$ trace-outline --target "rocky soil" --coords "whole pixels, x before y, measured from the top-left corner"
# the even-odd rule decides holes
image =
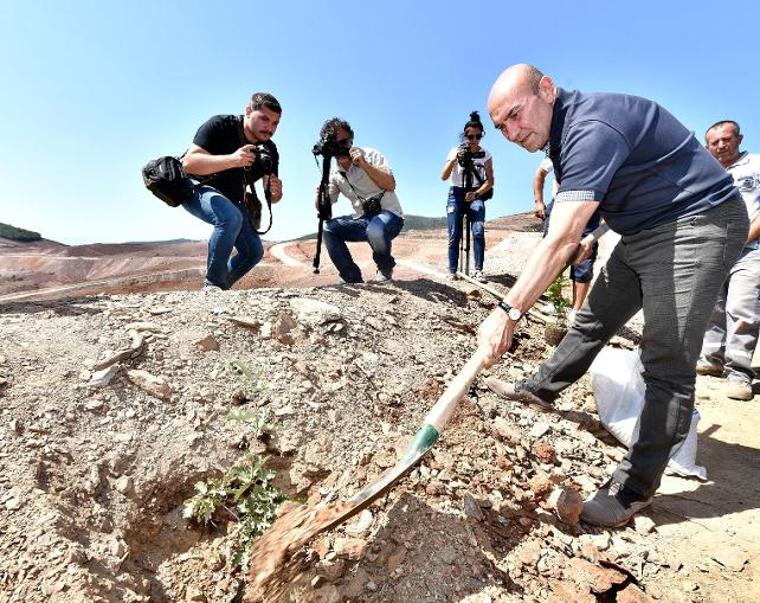
[[[392,283],[296,289],[262,289],[221,293],[175,292],[92,297],[60,302],[6,304],[0,312],[0,601],[229,602],[241,600],[245,576],[228,565],[237,524],[228,519],[204,529],[182,518],[182,505],[198,480],[213,478],[250,451],[268,455],[278,485],[295,500],[337,500],[351,496],[393,463],[447,383],[474,348],[474,331],[495,302],[466,286],[420,278]],[[547,498],[557,485],[588,495],[600,484],[625,452],[600,426],[587,379],[568,390],[552,412],[516,405],[489,391],[482,378],[472,388],[440,442],[412,475],[349,524],[319,537],[300,554],[302,573],[291,595],[293,601],[448,601],[758,601],[758,506],[758,437],[747,446],[748,431],[731,431],[730,448],[717,446],[713,430],[704,448],[715,455],[699,459],[722,488],[669,477],[653,508],[622,529],[604,530],[558,521]],[[550,353],[539,322],[526,323],[515,351],[489,373],[506,380],[526,374]],[[712,380],[699,383],[704,427],[717,415],[725,426],[731,423]],[[265,441],[251,441],[248,428],[229,416],[244,408],[279,425]],[[233,365],[248,367],[258,386],[242,382]],[[733,411],[758,425],[747,405]],[[635,345],[636,334],[626,330],[622,345]]]

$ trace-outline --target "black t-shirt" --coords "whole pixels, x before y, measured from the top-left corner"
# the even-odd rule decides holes
[[[228,155],[233,153],[241,147],[247,144],[251,144],[244,136],[242,123],[244,118],[239,115],[216,115],[207,120],[198,130],[192,142],[213,155]],[[219,172],[208,178],[204,183],[215,188],[230,200],[238,203],[242,203],[245,179],[244,168],[233,168]],[[273,160],[273,174],[278,175],[279,156],[276,146],[273,141],[269,140],[259,144],[266,147],[272,156]],[[256,169],[257,165],[255,162],[251,169],[253,177],[251,181],[258,179],[261,175]]]

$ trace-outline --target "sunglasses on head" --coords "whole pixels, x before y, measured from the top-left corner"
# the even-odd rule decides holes
[[[480,140],[484,134],[480,133],[475,133],[477,134],[467,134],[466,137],[469,140]]]

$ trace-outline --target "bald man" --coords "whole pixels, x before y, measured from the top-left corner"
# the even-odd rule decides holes
[[[644,316],[641,350],[646,390],[638,440],[607,482],[584,503],[582,519],[589,524],[609,527],[623,525],[637,512],[650,504],[670,456],[677,451],[689,430],[694,403],[695,368],[704,330],[721,286],[747,238],[748,214],[731,177],[679,121],[661,106],[649,100],[629,95],[567,91],[556,87],[552,79],[530,65],[514,65],[503,72],[494,83],[487,105],[495,127],[509,140],[531,152],[544,151],[551,160],[560,183],[547,236],[540,242],[508,295],[480,326],[479,350],[491,364],[509,349],[518,322],[575,254],[584,228],[597,208],[611,229],[623,235],[563,341],[531,377],[505,387],[508,397],[524,401],[551,402],[564,389],[579,379],[608,340],[641,308]]]

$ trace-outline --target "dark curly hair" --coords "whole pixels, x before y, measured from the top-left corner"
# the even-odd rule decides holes
[[[338,129],[345,129],[352,141],[354,138],[354,132],[348,122],[338,117],[334,117],[325,121],[320,131],[320,136],[321,140],[336,139]]]

